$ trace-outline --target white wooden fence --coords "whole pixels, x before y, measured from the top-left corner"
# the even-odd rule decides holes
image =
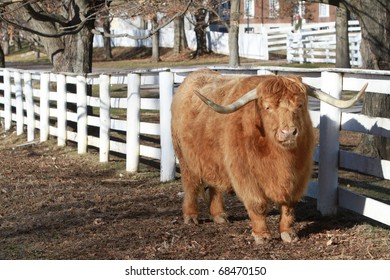
[[[335,22],[331,23],[324,23],[316,25],[311,25],[309,30],[308,28],[296,33],[289,33],[287,37],[287,58],[288,62],[311,63],[336,63],[336,33]],[[361,36],[359,22],[357,21],[349,21],[349,25],[348,29],[349,37],[350,62],[352,66],[361,66],[362,62],[360,52],[360,48]]]
[[[18,136],[27,131],[27,141],[34,141],[35,131],[39,130],[40,141],[45,141],[51,136],[57,137],[58,145],[65,145],[67,140],[77,142],[77,149],[80,154],[87,152],[88,145],[99,148],[100,161],[105,162],[109,161],[110,151],[126,155],[126,171],[137,172],[140,156],[159,160],[161,164],[161,181],[174,180],[176,164],[170,131],[170,107],[175,85],[181,83],[188,73],[196,69],[164,69],[152,72],[137,71],[129,73],[103,74],[94,74],[80,76],[42,72],[32,72],[13,69],[3,69],[0,74],[4,79],[4,83],[0,84],[0,116],[7,131],[15,124]],[[309,184],[307,195],[317,198],[319,210],[324,214],[334,214],[338,206],[346,208],[386,224],[390,226],[390,205],[354,193],[338,186],[338,169],[342,168],[378,177],[386,180],[390,180],[390,161],[372,158],[339,149],[339,129],[390,137],[390,119],[369,117],[333,108],[321,102],[319,110],[310,111],[314,126],[320,129],[320,145],[316,149],[314,161],[319,162],[319,179]],[[301,75],[305,83],[319,88],[339,98],[342,90],[358,91],[368,81],[368,91],[389,94],[390,82],[390,71],[347,70],[333,69],[301,69],[274,67],[260,68],[213,68],[225,74],[259,75],[268,74],[276,74],[280,75],[293,74]],[[160,111],[159,123],[140,122],[140,110]],[[141,98],[140,92],[143,86],[154,84],[159,88],[159,98]],[[160,147],[141,145],[140,134],[160,136]],[[127,91],[126,97],[116,98],[112,97],[111,86],[122,85]],[[87,96],[87,85],[99,86],[99,96]],[[115,118],[111,112],[113,108],[122,109],[127,117]],[[121,141],[113,141],[111,131],[120,132],[126,137]],[[99,136],[88,135],[88,126],[99,128]],[[66,83],[76,85],[77,93],[66,92]],[[88,105],[99,109],[99,115],[88,115]],[[77,123],[77,132],[70,130],[66,124],[71,121]],[[77,104],[77,112],[67,111],[67,103]]]

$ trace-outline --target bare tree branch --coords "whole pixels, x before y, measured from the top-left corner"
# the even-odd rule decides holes
[[[132,39],[137,40],[147,39],[160,30],[169,24],[177,17],[179,17],[185,14],[188,10],[193,1],[194,0],[189,0],[184,10],[181,11],[177,13],[163,24],[159,26],[155,29],[151,30],[149,34],[144,36],[136,36],[125,33],[121,34],[110,34],[103,31],[95,30],[97,29],[92,30],[92,31],[95,35],[99,35],[110,38],[118,38],[123,37]]]
[[[0,21],[3,21],[23,31],[29,32],[36,35],[49,38],[58,38],[67,35],[71,35],[77,33],[84,28],[86,24],[96,16],[99,12],[98,10],[86,16],[80,14],[84,11],[80,11],[74,15],[72,19],[68,20],[66,18],[59,15],[52,15],[40,11],[36,11],[30,4],[33,4],[40,1],[38,0],[26,1],[18,0],[0,0],[0,4],[4,2],[5,3],[12,4],[16,2],[14,1],[24,3],[19,8],[24,7],[32,19],[43,22],[54,23],[52,22],[58,23],[62,26],[59,30],[59,32],[51,33],[42,32],[24,25],[18,23],[5,17],[4,14],[10,14],[7,12],[0,13]],[[102,7],[104,7],[104,3],[101,3]],[[70,25],[73,21],[74,24]]]
[[[34,19],[45,22],[54,22],[58,23],[63,26],[64,26],[70,22],[64,17],[60,15],[44,13],[43,11],[38,12],[33,8],[31,4],[29,4],[25,6],[30,16]]]
[[[0,0],[0,7],[2,7],[12,4],[17,3],[21,3],[26,1],[24,0]]]
[[[67,27],[62,30],[68,29],[65,31],[51,34],[47,33],[44,33],[28,27],[9,20],[0,14],[0,20],[1,20],[23,31],[29,32],[36,35],[49,38],[56,38],[61,37],[66,35],[75,34],[79,32],[85,25],[95,14],[90,15],[81,22],[76,25]],[[75,29],[70,29],[73,28]]]

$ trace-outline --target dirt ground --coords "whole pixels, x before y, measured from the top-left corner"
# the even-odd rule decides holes
[[[14,132],[0,133],[0,259],[271,259],[390,259],[390,228],[343,210],[335,217],[322,217],[316,210],[315,200],[305,198],[298,204],[296,226],[300,240],[292,244],[283,244],[276,234],[279,215],[276,208],[269,213],[269,225],[275,233],[275,238],[265,245],[255,245],[251,236],[250,222],[243,206],[234,195],[226,196],[226,203],[230,222],[222,225],[213,224],[209,218],[202,201],[201,223],[197,226],[183,224],[181,213],[182,190],[180,180],[160,184],[158,169],[142,165],[140,172],[134,175],[125,173],[123,159],[113,158],[109,164],[100,164],[97,153],[93,151],[84,156],[78,155],[72,143],[65,147],[57,147],[55,140],[25,146],[25,136],[17,137]]]

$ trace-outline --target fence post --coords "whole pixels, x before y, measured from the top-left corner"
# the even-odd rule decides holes
[[[356,42],[356,49],[355,54],[357,62],[357,66],[362,66],[362,58],[360,50],[359,52],[362,38],[361,37],[361,32],[358,36],[358,40]]]
[[[175,156],[173,146],[171,132],[171,105],[173,96],[174,84],[174,77],[173,73],[169,72],[161,72],[159,75],[160,99],[160,128],[161,150],[161,167],[160,180],[164,182],[172,180],[175,178],[176,164]]]
[[[43,142],[47,141],[49,137],[49,92],[50,74],[48,73],[42,73],[40,77],[40,141]]]
[[[66,94],[67,96],[66,87],[66,76],[63,74],[57,74],[56,79],[57,77],[57,113],[58,111],[57,120],[57,142],[58,146],[66,146],[67,132],[67,99]]]
[[[319,160],[319,178],[317,208],[321,213],[323,215],[332,215],[337,213],[338,191],[337,193],[338,183],[338,170],[339,148],[339,137],[341,114],[341,110],[326,103],[321,101],[320,114],[320,137]],[[322,72],[321,77],[321,90],[331,95],[336,98],[340,98],[342,89],[342,77],[341,73]]]
[[[292,34],[288,34],[286,35],[287,45],[287,59],[288,63],[294,62],[293,61],[293,51],[294,51],[292,47],[293,41],[293,36]]]
[[[34,105],[33,96],[32,81],[32,77],[31,73],[30,73],[25,72],[23,76],[24,82],[24,86],[23,90],[24,92],[26,105],[27,125],[27,141],[29,142],[34,140],[35,138],[35,122]]]
[[[87,91],[86,76],[77,75],[77,83],[76,87],[77,91],[77,138],[78,154],[82,154],[87,152],[87,140],[88,136],[87,131]]]
[[[99,86],[100,108],[100,123],[99,144],[99,148],[100,162],[109,162],[110,138],[110,128],[111,124],[110,113],[110,76],[105,74],[101,74],[99,78],[100,85]]]
[[[331,63],[330,55],[330,51],[328,46],[326,49],[326,63]]]
[[[131,172],[136,172],[138,171],[140,151],[140,141],[139,137],[140,131],[140,104],[141,100],[140,95],[140,90],[141,78],[140,74],[129,73],[127,77],[128,79],[127,109],[127,116],[126,155],[126,171]]]
[[[12,123],[12,117],[11,88],[10,75],[10,71],[6,69],[5,68],[3,73],[4,77],[4,119],[5,131],[7,131],[11,129]]]
[[[23,103],[22,82],[22,77],[21,73],[16,71],[17,72],[14,72],[15,95],[16,103],[16,133],[17,135],[21,135],[23,134],[24,126],[24,122]]]
[[[315,57],[314,54],[314,43],[312,37],[310,40],[310,55],[311,61],[310,61],[313,65]]]
[[[303,43],[300,41],[298,44],[298,49],[299,63],[302,64],[304,63],[304,48],[303,50],[304,46]]]

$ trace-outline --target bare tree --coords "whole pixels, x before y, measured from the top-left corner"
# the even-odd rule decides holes
[[[151,59],[153,62],[157,62],[160,61],[160,57],[159,40],[159,31],[155,32],[154,32],[152,36],[152,55]],[[151,21],[152,23],[152,29],[156,29],[158,25],[157,15],[153,17]]]
[[[150,22],[152,27],[148,35],[144,36],[132,36],[128,34],[117,34],[113,35],[106,32],[97,32],[95,29],[94,33],[102,35],[106,37],[125,37],[138,40],[152,37],[152,61],[160,61],[159,38],[159,31],[176,19],[183,18],[183,16],[188,10],[194,1],[190,0],[175,0],[171,1],[151,0],[147,1],[143,0],[134,0],[132,1],[127,1],[130,8],[124,10],[130,10],[125,15],[129,18],[137,16]],[[183,42],[185,36],[184,29],[184,25],[181,25],[181,30],[179,34],[179,37],[175,36],[176,40],[175,41]],[[121,15],[123,15],[123,8],[121,9]],[[186,42],[182,44],[186,46]]]
[[[188,48],[188,45],[185,32],[184,25],[184,18],[185,17],[181,16],[180,17],[176,17],[174,21],[174,45],[173,50],[175,54],[177,54],[184,50]]]
[[[1,20],[18,27],[18,28],[35,34],[39,36],[49,58],[53,64],[54,71],[64,72],[85,73],[91,72],[92,68],[92,49],[93,35],[92,31],[95,26],[96,14],[105,7],[105,1],[69,0],[54,2],[44,0],[40,1],[17,1],[6,6],[5,12],[1,13]],[[11,2],[6,0],[1,0],[0,3]]]
[[[87,73],[92,72],[92,66],[93,38],[94,34],[98,34],[108,37],[130,37],[134,39],[144,39],[148,36],[130,36],[127,34],[119,34],[113,35],[103,31],[99,31],[95,29],[96,20],[99,14],[106,9],[110,9],[122,11],[126,11],[130,14],[136,15],[141,10],[143,4],[148,4],[152,2],[162,6],[163,1],[154,0],[149,1],[139,0],[118,0],[114,1],[100,0],[64,0],[60,1],[38,0],[33,1],[25,0],[0,0],[0,20],[17,27],[22,30],[35,34],[40,37],[40,42],[44,47],[47,54],[53,65],[53,70],[60,72]],[[173,17],[166,19],[166,21],[150,32],[149,36],[151,36],[169,23],[177,16],[181,16],[186,10],[176,12]],[[193,0],[188,0],[187,9]]]
[[[5,66],[5,56],[3,50],[1,46],[1,43],[0,45],[0,68],[4,68]],[[4,83],[4,79],[3,75],[1,76],[0,77],[0,83]],[[3,90],[0,90],[0,93],[3,94]]]
[[[1,46],[1,43],[0,45],[0,68],[4,68],[5,66],[5,56],[3,50]],[[1,77],[2,79],[2,76]]]
[[[234,66],[239,66],[240,63],[239,50],[238,40],[239,36],[239,30],[240,8],[240,0],[231,0],[230,15],[229,37],[229,47],[230,51],[229,62],[229,66],[236,67]]]
[[[207,9],[203,7],[199,7],[193,14],[194,14],[195,21],[194,25],[195,25],[194,29],[196,38],[197,46],[197,48],[193,55],[193,57],[198,57],[204,54],[209,53],[209,50],[207,46],[206,31],[207,26],[208,28],[208,22],[206,22],[206,18],[208,13]]]
[[[220,1],[211,0],[209,1],[203,1],[201,5],[196,6],[196,9],[193,13],[196,20],[194,24],[195,28],[197,43],[197,49],[194,55],[199,55],[203,53],[208,53],[209,51],[206,42],[206,28],[208,27],[212,20],[217,23],[224,25],[229,31],[229,66],[239,66],[240,62],[238,45],[239,33],[240,9],[240,0],[231,0],[228,20],[223,19],[218,12],[218,8],[220,4]],[[208,21],[206,23],[206,15],[211,14]]]
[[[108,9],[104,9],[99,16],[100,19],[102,23],[102,27],[104,31],[104,33],[110,34],[111,32],[111,24],[112,18],[110,15],[110,10]],[[113,57],[112,53],[111,38],[106,36],[107,37],[103,37],[104,51],[104,58],[107,60],[111,60]]]

